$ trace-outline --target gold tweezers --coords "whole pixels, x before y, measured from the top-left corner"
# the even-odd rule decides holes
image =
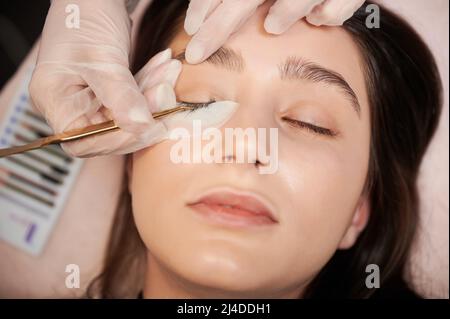
[[[18,146],[0,149],[0,158],[15,154],[23,153],[24,152],[41,148],[53,144],[58,144],[77,140],[91,136],[118,130],[120,129],[113,120],[108,121],[82,128],[76,129],[45,137],[36,140],[30,143]],[[152,116],[155,119],[161,118],[167,115],[181,111],[192,110],[192,107],[181,105],[176,107],[153,113]]]

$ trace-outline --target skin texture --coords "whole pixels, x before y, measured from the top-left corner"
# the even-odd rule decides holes
[[[248,164],[173,164],[169,158],[170,148],[176,142],[167,141],[133,154],[130,186],[134,216],[138,230],[148,250],[148,266],[144,294],[146,298],[247,297],[296,298],[338,249],[350,248],[366,225],[370,213],[364,189],[368,168],[370,136],[370,114],[359,50],[345,31],[338,27],[314,27],[302,21],[280,36],[269,35],[264,31],[263,24],[269,6],[264,4],[240,31],[226,42],[225,47],[239,52],[245,62],[242,72],[231,71],[210,63],[184,66],[175,89],[179,101],[206,102],[212,99],[237,101],[240,107],[222,128],[229,127],[279,128],[279,168],[275,174],[260,175],[256,166]],[[278,224],[265,227],[240,229],[208,224],[185,204],[213,187],[224,187],[256,193],[271,204],[278,219]],[[280,80],[278,68],[287,58],[293,56],[313,62],[341,74],[355,92],[360,105],[359,116],[342,90],[331,85],[303,80]],[[283,116],[311,123],[338,132],[334,137],[320,135],[304,128],[295,127],[283,120]],[[170,45],[176,55],[184,50],[189,39],[182,29]]]

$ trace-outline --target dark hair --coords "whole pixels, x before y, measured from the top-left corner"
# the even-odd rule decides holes
[[[438,124],[442,102],[440,77],[434,59],[427,46],[416,32],[400,17],[381,7],[381,27],[371,29],[366,26],[366,7],[371,2],[366,2],[343,26],[359,47],[364,60],[364,70],[371,111],[371,146],[367,188],[369,195],[371,213],[368,224],[353,247],[347,250],[338,250],[309,285],[302,297],[307,298],[341,298],[398,297],[398,292],[407,292],[414,296],[403,278],[405,267],[415,235],[419,218],[416,180],[422,158]],[[123,197],[114,222],[103,271],[89,287],[88,294],[104,297],[135,297],[142,288],[145,269],[145,246],[139,236],[132,216],[130,198],[125,177]],[[180,29],[189,0],[154,0],[143,17],[136,44],[133,69],[136,73],[153,55],[168,47],[171,40]],[[370,264],[378,264],[381,274],[380,289],[368,289],[365,284],[366,268]]]

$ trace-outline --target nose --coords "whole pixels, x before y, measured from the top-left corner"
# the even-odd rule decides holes
[[[268,109],[268,105],[259,105],[254,101],[248,101],[244,104],[240,103],[239,109],[233,115],[230,119],[222,128],[222,134],[224,138],[222,140],[222,162],[226,164],[236,163],[249,165],[257,169],[263,166],[270,165],[267,161],[267,156],[261,156],[269,149],[268,144],[270,140],[268,137],[269,131],[273,123],[273,118],[271,113]],[[233,143],[230,145],[230,140]]]

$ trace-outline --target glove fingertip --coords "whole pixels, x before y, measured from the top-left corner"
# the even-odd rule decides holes
[[[267,32],[271,34],[278,35],[282,34],[286,29],[282,26],[277,17],[272,14],[269,14],[266,18],[264,22],[264,27],[266,31]]]
[[[145,108],[139,107],[132,107],[128,112],[128,117],[131,122],[138,124],[146,124],[150,122],[150,113]]]
[[[200,24],[195,21],[193,21],[193,19],[187,16],[184,23],[184,29],[186,33],[190,36],[192,36],[199,30]]]
[[[317,27],[319,27],[324,24],[323,23],[322,19],[321,19],[316,15],[310,15],[306,17],[306,19],[308,23]]]
[[[190,64],[197,64],[202,62],[204,58],[205,52],[205,50],[203,46],[199,43],[193,40],[191,40],[186,49],[185,56],[186,61]]]
[[[140,134],[147,129],[147,127],[153,122],[147,103],[142,104],[138,103],[125,110],[115,111],[113,109],[114,121],[121,129],[134,135]],[[146,98],[143,96],[144,102]]]

